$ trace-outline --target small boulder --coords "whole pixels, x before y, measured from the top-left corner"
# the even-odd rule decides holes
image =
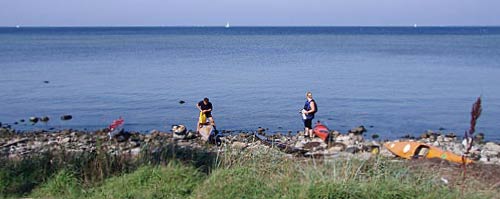
[[[62,115],[60,119],[64,121],[69,120],[73,119],[72,118],[72,115],[63,115],[63,117]]]
[[[187,134],[186,135],[187,131],[187,130],[185,126],[183,125],[173,125],[172,127],[173,137],[176,139],[185,139]]]
[[[345,152],[354,154],[355,153],[361,152],[359,151],[361,150],[357,147],[354,146],[346,148]]]
[[[9,130],[7,128],[1,127],[0,128],[0,136],[5,136],[9,134]]]
[[[235,142],[231,145],[232,147],[232,148],[241,150],[247,147],[247,145],[245,143],[241,142]]]
[[[246,133],[240,133],[237,135],[241,138],[247,138],[249,135]]]
[[[154,129],[149,132],[150,136],[150,137],[155,138],[160,136],[160,131],[158,130]]]
[[[278,132],[271,136],[273,139],[280,139],[282,137],[282,133],[280,132]]]
[[[445,137],[450,138],[456,138],[457,137],[455,133],[451,132],[447,134],[446,133]]]
[[[433,134],[431,136],[430,134],[429,141],[431,142],[435,142],[437,138],[437,136]]]
[[[355,143],[355,142],[350,136],[346,135],[340,135],[336,137],[335,140],[336,142],[340,142],[346,145],[354,145]]]
[[[188,131],[186,137],[184,138],[188,139],[192,139],[196,138],[196,133],[192,131]]]
[[[445,141],[445,137],[441,135],[439,135],[438,137],[437,135],[436,141],[440,142],[444,142]]]
[[[300,149],[304,148],[304,146],[306,142],[304,141],[300,141],[296,142],[297,143],[293,146],[296,148],[299,148]]]
[[[37,117],[31,117],[30,116],[29,121],[33,123],[37,123],[39,120],[39,118]]]
[[[425,139],[429,138],[431,136],[426,132],[425,132],[421,134],[420,138]]]
[[[129,152],[131,155],[139,155],[141,150],[141,148],[139,147],[135,147],[137,148],[130,149]]]
[[[415,137],[410,134],[406,134],[404,135],[400,138],[407,139],[415,139]]]
[[[336,131],[337,130],[332,130],[331,132],[330,130],[330,135],[334,138],[340,135],[340,132]]]
[[[140,145],[140,143],[135,141],[129,141],[128,144],[128,148],[133,148],[141,146]]]
[[[355,134],[350,134],[348,135],[352,138],[350,139],[356,143],[362,142],[364,141],[364,137],[362,135],[358,134],[357,135]]]
[[[360,126],[359,126],[348,131],[350,132],[347,133],[352,133],[356,135],[360,135],[367,131],[365,127],[362,125]]]
[[[321,142],[309,142],[303,145],[305,146],[302,148],[307,149],[309,149],[307,150],[313,149],[320,146],[321,144]]]
[[[445,137],[444,140],[444,142],[452,142],[456,141],[456,138]]]
[[[329,152],[332,153],[344,151],[347,147],[345,144],[337,142],[329,144],[331,145],[328,149]]]
[[[493,142],[489,142],[485,144],[483,148],[484,150],[493,151],[497,153],[499,153],[500,151],[500,145]]]
[[[47,122],[51,119],[47,116],[43,116],[45,117],[41,117],[40,120],[42,122]]]
[[[260,127],[258,127],[257,131],[259,134],[263,134],[265,130],[264,128]]]
[[[474,136],[475,141],[479,143],[483,143],[484,141],[485,136],[484,133],[478,133],[478,134]]]
[[[67,143],[71,141],[71,138],[70,137],[66,137],[62,139],[61,142],[62,143]]]

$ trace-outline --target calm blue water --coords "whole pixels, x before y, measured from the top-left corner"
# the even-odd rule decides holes
[[[127,130],[169,129],[172,124],[186,124],[193,129],[197,120],[197,109],[193,105],[207,95],[214,104],[214,117],[219,128],[237,130],[254,130],[258,127],[268,128],[272,131],[301,130],[302,124],[298,112],[303,105],[305,92],[311,90],[319,106],[318,119],[326,122],[329,127],[343,132],[358,125],[370,126],[368,135],[375,133],[387,138],[397,137],[408,133],[418,135],[425,130],[442,128],[462,134],[469,126],[471,105],[480,94],[483,99],[483,114],[478,122],[477,131],[486,133],[487,139],[500,140],[500,27],[452,27],[440,28],[366,27],[236,27],[228,29],[212,27],[198,28],[23,28],[0,28],[0,123],[10,123],[33,116],[49,116],[53,119],[47,124],[13,126],[19,129],[66,128],[92,129],[105,127],[119,115],[125,118]],[[64,122],[57,119],[64,114],[73,114],[74,120]],[[178,104],[179,100],[185,100],[185,104]]]

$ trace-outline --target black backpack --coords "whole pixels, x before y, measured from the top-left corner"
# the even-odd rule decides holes
[[[314,113],[318,112],[318,106],[316,101],[315,100],[311,100],[314,102],[315,110],[313,114],[316,114]]]

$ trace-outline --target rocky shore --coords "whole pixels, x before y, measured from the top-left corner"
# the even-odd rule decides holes
[[[183,139],[174,138],[173,132],[163,132],[154,130],[147,134],[136,132],[126,132],[122,135],[112,139],[108,138],[108,129],[94,131],[64,130],[51,132],[47,131],[37,131],[18,133],[13,129],[5,127],[0,128],[0,156],[4,158],[17,159],[44,152],[93,152],[99,147],[111,154],[123,154],[136,155],[146,148],[150,149],[162,145],[173,143],[180,147],[185,147],[215,151],[222,151],[229,148],[240,150],[250,149],[256,147],[271,147],[286,153],[292,158],[303,157],[346,158],[355,157],[363,159],[376,154],[388,157],[395,157],[382,144],[388,140],[381,141],[376,138],[366,139],[363,134],[367,130],[361,126],[344,133],[331,131],[332,138],[330,143],[326,143],[319,138],[305,138],[302,131],[294,135],[277,133],[272,135],[266,135],[264,128],[254,132],[233,133],[224,131],[219,132],[223,135],[221,139],[222,143],[220,147],[206,143],[193,132],[187,132]],[[429,131],[424,133],[419,138],[405,137],[398,141],[412,140],[421,142],[460,154],[465,150],[461,139],[452,133],[445,134]],[[478,137],[471,151],[470,158],[479,163],[500,165],[500,144],[492,142],[484,142]],[[262,135],[266,140],[257,138],[255,134]]]

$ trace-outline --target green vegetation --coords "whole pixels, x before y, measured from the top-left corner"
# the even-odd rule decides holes
[[[82,194],[81,185],[75,174],[70,171],[63,169],[58,173],[48,180],[47,183],[41,185],[40,188],[35,189],[32,195],[35,197],[52,197],[50,198],[57,197],[70,196],[77,197]]]
[[[99,186],[84,189],[78,181],[77,177],[64,169],[45,184],[39,188],[34,190],[30,195],[35,198],[184,198],[189,196],[197,185],[206,177],[204,175],[192,167],[186,167],[178,163],[171,163],[165,166],[145,166],[141,167],[132,173],[114,177],[107,179]]]
[[[463,194],[459,186],[446,185],[437,176],[427,172],[411,169],[403,163],[395,162],[379,157],[373,157],[367,160],[337,158],[332,160],[297,158],[290,158],[273,149],[258,147],[241,151],[225,149],[225,153],[215,153],[178,147],[174,145],[165,145],[165,147],[152,149],[146,148],[138,157],[116,156],[105,153],[71,155],[66,153],[56,154],[43,154],[21,160],[2,160],[0,164],[0,197],[67,198],[440,198],[493,198],[499,190],[478,190],[466,189]]]
[[[216,169],[194,192],[193,198],[307,198],[458,198],[462,197],[460,189],[448,187],[434,175],[423,172],[412,172],[402,163],[392,162],[386,159],[376,157],[368,160],[348,159],[341,159],[325,161],[306,159],[291,159],[281,158],[269,153],[251,157],[245,160],[241,160],[224,169]],[[492,198],[492,194],[481,194],[473,192],[467,192],[464,197],[471,198]],[[212,187],[206,190],[202,187]]]

